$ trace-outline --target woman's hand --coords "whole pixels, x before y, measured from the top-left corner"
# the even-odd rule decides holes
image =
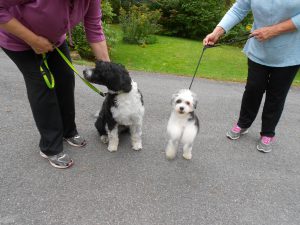
[[[52,43],[47,39],[41,36],[36,36],[36,38],[29,42],[29,44],[33,50],[34,50],[36,54],[41,54],[46,53],[50,51],[53,51],[54,48]]]
[[[209,45],[214,45],[225,32],[223,28],[221,27],[216,27],[213,32],[209,34],[204,38],[203,43],[204,46]]]
[[[270,27],[264,27],[260,28],[256,30],[255,30],[250,34],[259,41],[262,42],[272,38],[276,36],[275,30]]]
[[[287,20],[282,22],[271,26],[263,27],[255,30],[250,34],[253,36],[259,41],[265,41],[282,34],[284,33],[297,31],[296,30],[296,27],[290,18]]]

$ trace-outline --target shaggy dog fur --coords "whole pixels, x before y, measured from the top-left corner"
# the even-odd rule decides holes
[[[194,112],[194,108],[195,110],[197,105],[196,95],[188,89],[182,89],[177,93],[172,96],[172,101],[171,101],[173,109],[170,116],[167,127],[167,131],[169,139],[166,149],[166,156],[169,160],[175,158],[179,142],[183,143],[183,157],[188,160],[192,158],[192,149],[194,140],[199,130],[199,122],[198,118]]]
[[[117,151],[119,142],[119,134],[122,127],[128,129],[128,127],[131,135],[131,142],[133,150],[142,150],[142,126],[144,111],[144,107],[142,95],[137,86],[137,83],[133,81],[124,66],[109,62],[97,61],[95,69],[88,69],[84,70],[84,77],[89,81],[97,84],[104,85],[108,88],[108,92],[101,109],[95,125],[100,135],[101,141],[104,143],[108,143],[108,149],[110,152]]]

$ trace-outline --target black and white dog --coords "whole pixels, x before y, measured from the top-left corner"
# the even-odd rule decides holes
[[[178,146],[180,142],[183,144],[183,157],[188,160],[192,158],[192,149],[194,140],[199,130],[199,122],[198,118],[194,112],[194,109],[196,109],[197,103],[196,95],[188,89],[182,89],[177,93],[172,96],[172,111],[168,123],[167,127],[167,131],[169,139],[166,149],[166,156],[169,160],[175,158],[177,151]]]
[[[144,113],[144,104],[142,95],[137,86],[137,83],[133,81],[124,66],[109,62],[97,61],[95,68],[84,70],[84,77],[90,82],[106,86],[108,90],[107,96],[104,101],[95,125],[100,135],[101,141],[104,143],[108,143],[108,149],[110,152],[117,151],[119,142],[119,138],[120,128],[124,127],[129,128],[131,136],[131,142],[133,150],[142,150],[142,125]]]

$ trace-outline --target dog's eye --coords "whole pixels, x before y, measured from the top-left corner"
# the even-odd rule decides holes
[[[178,104],[182,102],[181,98],[180,100],[179,98],[176,102],[176,104]]]
[[[190,103],[189,101],[188,101],[186,101],[186,105],[188,105],[189,107]]]

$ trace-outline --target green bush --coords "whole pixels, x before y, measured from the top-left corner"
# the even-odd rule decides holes
[[[105,21],[107,23],[112,23],[113,19],[116,15],[113,11],[113,9],[111,5],[110,1],[106,0],[102,0],[101,4],[102,14],[102,21]]]
[[[85,33],[84,27],[82,23],[81,23],[74,28],[73,28],[72,32],[72,36],[74,47],[75,50],[78,51],[79,55],[84,58],[89,59],[93,59],[94,57],[92,51],[88,42],[86,38]],[[109,28],[109,24],[112,20],[114,15],[115,15],[112,11],[112,7],[111,7],[109,2],[107,1],[102,1],[101,5],[102,7],[102,25],[105,35],[108,48],[109,52],[112,49],[115,44],[117,40],[117,35],[114,31]]]
[[[162,26],[163,24],[162,34],[166,35],[197,39],[201,39],[213,30],[218,23],[235,1],[236,0],[208,0],[204,1],[196,0],[151,0],[150,8],[155,9],[160,9],[162,12],[162,16],[159,22]],[[249,14],[242,22],[236,26],[228,33],[224,39],[227,40],[240,35],[246,32],[245,27],[253,22],[252,15],[253,14]]]
[[[119,23],[119,18],[118,18],[120,14],[120,9],[122,8],[126,10],[127,12],[133,5],[137,5],[144,2],[148,2],[150,0],[108,0],[110,3],[113,9],[113,11],[116,15],[113,20],[113,23]]]
[[[159,10],[150,11],[148,7],[144,4],[139,6],[134,5],[127,11],[121,8],[119,18],[121,27],[124,34],[123,39],[125,42],[135,44],[154,44],[157,40],[153,34],[157,33],[160,29],[160,24],[159,26],[158,21],[161,16],[161,14]]]
[[[224,10],[225,6],[224,1],[216,0],[208,0],[204,1],[196,0],[155,0],[151,5],[152,8],[159,9],[162,11],[162,16],[159,23],[163,25],[162,33],[166,35],[183,37],[188,38],[193,38],[197,39],[201,38],[205,36],[213,30],[217,23],[221,19],[221,15]]]

